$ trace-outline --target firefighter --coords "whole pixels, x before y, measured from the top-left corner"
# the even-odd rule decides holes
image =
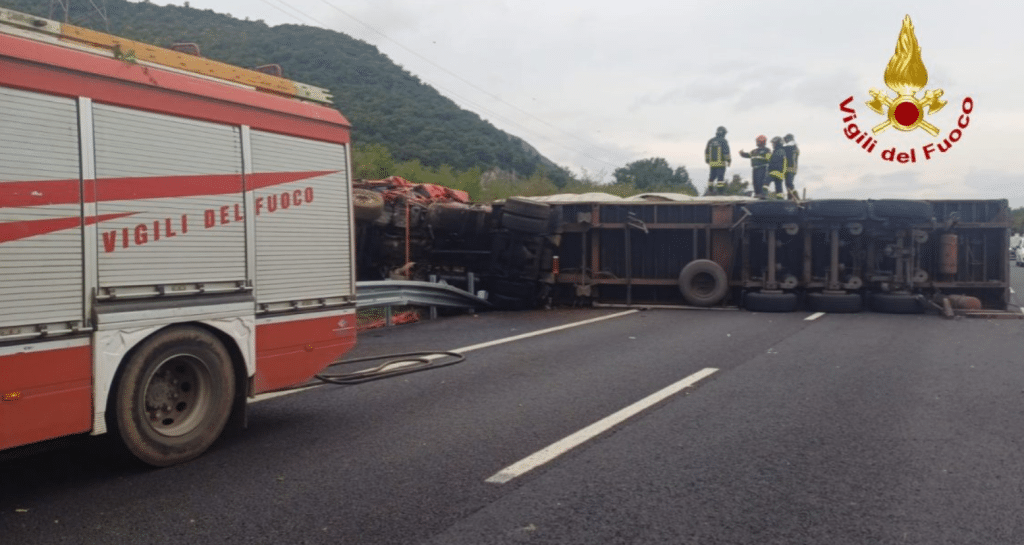
[[[725,127],[719,126],[716,131],[716,136],[708,141],[705,152],[705,161],[710,166],[710,171],[707,194],[724,193],[726,185],[724,179],[726,167],[731,165],[731,157],[728,143],[725,138],[726,132]]]
[[[763,188],[766,180],[771,152],[766,146],[767,139],[764,135],[760,135],[755,139],[756,147],[750,153],[740,150],[739,155],[744,158],[749,158],[751,162],[754,196],[759,198],[763,198]]]
[[[777,136],[772,138],[771,142],[773,147],[770,158],[768,168],[768,172],[769,182],[774,182],[776,194],[782,195],[782,187],[787,167],[786,155],[782,138]]]
[[[784,138],[784,146],[786,157],[785,183],[787,194],[790,198],[795,198],[795,194],[794,179],[797,172],[797,166],[799,153],[799,149],[792,134],[787,134]]]

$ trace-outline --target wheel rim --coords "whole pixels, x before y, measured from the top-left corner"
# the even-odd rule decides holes
[[[144,395],[145,403],[144,408],[145,420],[156,433],[166,436],[174,437],[183,435],[195,429],[204,416],[210,404],[211,378],[208,366],[200,359],[191,355],[176,355],[168,358],[158,365],[147,381]]]
[[[714,275],[704,272],[702,272],[694,275],[690,283],[692,293],[701,297],[706,297],[711,295],[714,291],[717,285]]]

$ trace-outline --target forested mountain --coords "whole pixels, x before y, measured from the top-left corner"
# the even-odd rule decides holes
[[[260,21],[240,20],[208,10],[113,0],[105,0],[109,28],[104,28],[89,1],[71,1],[70,23],[165,47],[177,42],[199,43],[203,56],[238,66],[251,67],[266,64],[281,64],[286,78],[331,90],[336,107],[352,122],[355,146],[374,144],[385,145],[396,161],[417,161],[428,167],[447,165],[458,170],[499,168],[526,177],[540,172],[560,186],[570,177],[568,172],[549,161],[521,139],[500,130],[470,111],[466,111],[397,65],[371,45],[338,32],[304,25],[282,25],[271,27]],[[0,6],[43,17],[50,17],[50,2],[41,0],[0,0]],[[62,12],[53,19],[64,19]]]

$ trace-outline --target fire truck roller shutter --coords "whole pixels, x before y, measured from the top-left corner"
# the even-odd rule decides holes
[[[83,318],[83,283],[80,173],[77,108],[74,100],[0,87],[0,233],[0,328],[64,322],[80,322]]]
[[[185,283],[233,283],[246,281],[246,268],[241,135],[237,127],[94,103],[98,214],[123,214],[127,216],[99,225],[98,244],[99,287],[152,286]]]
[[[252,166],[255,175],[278,173],[307,173],[294,181],[269,187],[255,189],[256,271],[256,295],[258,304],[351,296],[354,292],[350,207],[351,189],[345,145],[311,140],[261,131],[253,130],[251,134]],[[297,194],[302,198],[297,201],[293,196]]]

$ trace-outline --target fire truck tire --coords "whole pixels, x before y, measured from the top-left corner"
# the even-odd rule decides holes
[[[383,196],[375,191],[359,188],[355,188],[352,195],[354,213],[356,220],[368,222],[373,222],[383,213],[384,203]]]
[[[919,314],[924,312],[924,308],[917,296],[912,294],[886,293],[876,293],[871,296],[871,309],[876,312],[892,314]]]
[[[840,294],[812,293],[808,295],[808,303],[811,310],[816,312],[837,313],[853,313],[860,312],[863,307],[863,299],[861,295],[856,293]]]
[[[927,223],[932,220],[933,210],[930,203],[923,201],[891,199],[870,201],[868,205],[871,218],[879,221],[895,220],[911,224]]]
[[[546,203],[512,197],[506,200],[504,207],[505,212],[520,216],[546,220],[549,218],[551,211],[550,205]]]
[[[827,199],[807,202],[805,206],[805,214],[808,219],[834,219],[851,220],[864,219],[867,214],[867,209],[866,205],[863,201],[848,199]]]
[[[229,417],[235,392],[234,377],[230,356],[219,340],[208,331],[195,327],[172,327],[156,334],[137,346],[121,371],[112,391],[112,408],[116,416],[113,423],[128,451],[144,463],[156,467],[170,466],[194,459],[207,450],[222,432]]]
[[[543,219],[530,217],[521,216],[505,211],[502,215],[502,226],[510,230],[528,234],[538,235],[546,233],[548,229],[549,222],[547,218]]]
[[[687,264],[680,273],[678,280],[679,289],[685,299],[690,305],[702,307],[710,307],[720,302],[725,296],[728,290],[728,278],[722,267],[712,260],[696,260]]]
[[[748,292],[745,297],[744,306],[747,310],[755,312],[791,312],[797,309],[799,301],[796,293],[776,293]]]

